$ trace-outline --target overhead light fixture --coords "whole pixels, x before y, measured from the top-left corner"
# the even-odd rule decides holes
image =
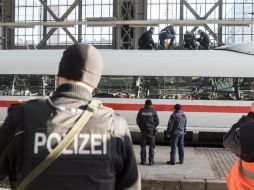
[[[244,27],[248,27],[251,25],[247,24],[243,23],[244,24],[236,23],[237,24],[231,23],[227,23],[223,24],[217,24],[221,27],[225,27],[228,26],[235,27],[240,26]]]
[[[89,27],[116,27],[116,24],[112,24],[106,23],[105,24],[99,23],[87,23],[86,26]]]
[[[87,16],[86,21],[90,22],[88,21],[116,21],[116,18],[114,17],[98,17],[94,18],[92,17],[88,17]]]
[[[130,27],[138,28],[139,27],[157,27],[160,25],[158,24],[151,24],[153,25],[149,24],[142,24],[144,25],[140,24],[130,24]]]
[[[29,25],[23,24],[25,25],[21,25],[9,26],[5,26],[10,29],[21,28],[35,28],[35,25]]]
[[[63,27],[61,28],[65,27],[63,28],[68,27],[74,27],[75,25],[76,24],[72,21],[56,21],[54,22],[46,22],[42,24],[42,25],[53,28],[58,28]]]
[[[114,27],[117,25],[115,24],[116,18],[114,17],[108,17],[92,18],[88,17],[87,19],[86,17],[86,23],[88,24],[85,24],[89,27]]]

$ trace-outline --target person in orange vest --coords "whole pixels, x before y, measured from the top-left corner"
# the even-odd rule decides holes
[[[234,153],[238,158],[232,168],[229,174],[226,179],[227,186],[229,190],[254,190],[254,102],[251,105],[250,111],[247,115],[242,116],[238,122],[232,126],[232,128],[225,135],[223,141],[224,146]]]

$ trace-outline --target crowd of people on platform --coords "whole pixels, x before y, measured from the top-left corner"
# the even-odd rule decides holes
[[[155,27],[150,27],[150,29],[142,34],[138,41],[139,49],[159,49],[163,50],[168,49],[176,49],[175,44],[176,33],[173,26],[169,25],[161,30],[159,33],[159,42],[157,46],[152,37],[155,31]],[[183,42],[183,49],[193,50],[197,49],[202,50],[206,50],[210,49],[211,43],[210,39],[208,34],[201,30],[198,30],[198,34],[201,37],[197,38],[193,32],[187,31],[185,32]]]

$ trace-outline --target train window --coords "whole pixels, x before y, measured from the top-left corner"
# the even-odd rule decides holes
[[[254,100],[254,78],[236,78],[214,77],[188,77],[152,76],[102,76],[101,80],[98,87],[94,92],[93,97],[110,98],[140,98],[163,99],[184,99],[221,100]],[[57,83],[57,76],[53,75],[19,75],[12,74],[8,75],[0,75],[0,95],[27,96],[44,96],[55,90]]]
[[[0,75],[0,95],[17,96],[42,96],[46,95],[55,90],[56,84],[56,76],[52,75],[16,75],[12,74],[10,75]]]
[[[140,98],[163,99],[192,99],[215,100],[253,100],[254,92],[254,78],[236,78],[214,77],[184,77],[142,76],[103,76],[99,85],[94,94],[95,97],[112,98]]]
[[[138,80],[138,77],[134,77],[130,76],[131,77],[125,76],[102,76],[99,86],[95,91],[94,96],[94,97],[113,98],[136,98],[137,96],[138,89],[138,85],[136,85],[136,81]]]

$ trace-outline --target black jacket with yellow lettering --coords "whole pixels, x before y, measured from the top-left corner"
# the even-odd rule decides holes
[[[79,190],[83,189],[96,190],[105,189],[109,190],[114,189],[140,189],[140,182],[138,170],[127,123],[124,119],[114,114],[113,110],[101,106],[93,115],[81,132],[75,138],[73,142],[68,148],[63,151],[62,155],[39,176],[27,189],[32,190]],[[0,129],[0,179],[8,176],[13,190],[26,175],[42,161],[64,136],[79,118],[91,99],[90,93],[84,88],[80,86],[71,84],[65,84],[59,87],[52,97],[48,98],[33,100],[21,105],[15,105],[10,107],[8,111],[8,115],[4,123]]]

